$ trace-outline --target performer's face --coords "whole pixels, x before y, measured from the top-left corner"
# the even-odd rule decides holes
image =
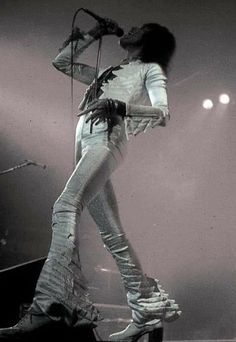
[[[125,34],[120,38],[119,42],[121,47],[126,50],[131,50],[142,46],[142,40],[144,32],[144,28],[132,27],[129,32]]]

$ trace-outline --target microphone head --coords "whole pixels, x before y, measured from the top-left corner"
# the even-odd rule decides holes
[[[124,34],[123,28],[122,30],[119,26],[117,29],[116,35],[119,37],[123,36]]]

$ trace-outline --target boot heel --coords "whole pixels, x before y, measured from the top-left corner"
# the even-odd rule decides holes
[[[162,342],[163,340],[163,328],[158,328],[148,333],[148,342]]]

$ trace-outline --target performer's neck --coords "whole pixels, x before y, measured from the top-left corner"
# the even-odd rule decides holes
[[[140,55],[140,50],[136,50],[138,49],[132,51],[128,51],[126,58],[122,60],[122,64],[126,64],[133,61],[140,60],[141,56]]]
[[[127,51],[127,55],[126,59],[130,59],[132,60],[141,58],[140,57],[141,50],[140,48],[136,48],[134,49],[130,49]]]

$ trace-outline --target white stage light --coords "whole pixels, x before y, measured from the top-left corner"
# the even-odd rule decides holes
[[[208,99],[205,99],[202,104],[203,108],[207,109],[211,109],[213,107],[213,103],[212,100]]]
[[[221,94],[219,97],[219,102],[223,104],[228,104],[230,102],[230,98],[229,95],[225,94]]]

